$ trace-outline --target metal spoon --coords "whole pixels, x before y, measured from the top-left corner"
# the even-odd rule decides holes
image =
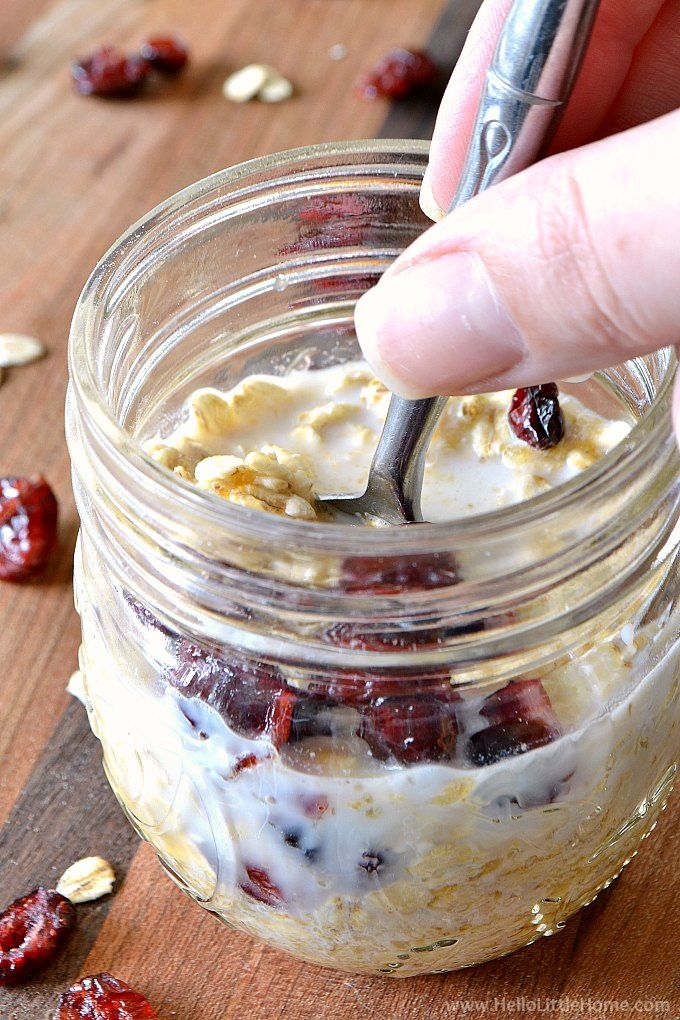
[[[600,0],[515,0],[504,23],[487,75],[458,189],[450,207],[449,212],[491,186],[536,162],[543,155],[560,120],[582,62]],[[366,491],[359,497],[329,497],[321,502],[340,512],[377,520],[393,525],[422,521],[421,494],[426,454],[431,437],[449,398],[437,397],[413,401],[393,395],[370,471]]]

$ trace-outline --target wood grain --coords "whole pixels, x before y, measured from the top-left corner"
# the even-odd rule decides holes
[[[0,229],[4,256],[0,261],[0,329],[35,333],[51,348],[47,360],[11,374],[0,390],[0,472],[45,472],[58,492],[62,510],[60,554],[45,578],[25,587],[0,585],[0,904],[40,882],[51,883],[66,865],[85,853],[100,853],[113,861],[121,879],[115,896],[81,909],[79,932],[56,967],[26,988],[0,992],[1,1020],[44,1020],[50,1016],[60,988],[83,973],[110,969],[147,993],[163,1020],[229,1020],[246,1016],[316,1020],[370,1017],[438,1020],[532,1011],[513,1000],[563,997],[559,1017],[601,1016],[596,1007],[568,999],[666,1000],[672,1018],[680,1006],[678,965],[680,914],[674,880],[680,853],[680,812],[669,809],[633,867],[562,932],[506,959],[451,975],[405,981],[351,977],[300,964],[223,927],[188,901],[163,874],[148,847],[140,845],[109,792],[83,710],[64,691],[75,664],[79,632],[69,585],[76,526],[62,426],[68,325],[78,292],[95,261],[126,226],[167,195],[225,165],[275,150],[329,139],[372,136],[429,136],[437,97],[402,106],[360,103],[350,85],[361,70],[391,45],[425,43],[444,66],[454,61],[476,0],[146,0],[2,0],[0,15]],[[167,28],[183,33],[192,46],[193,66],[185,78],[131,105],[84,100],[70,92],[67,61],[102,40],[134,45],[149,31]],[[297,83],[296,100],[279,107],[232,107],[221,97],[220,84],[229,71],[255,59],[274,63]],[[332,61],[328,51],[337,42],[348,46],[345,60]],[[608,1016],[632,1015],[610,1008]]]

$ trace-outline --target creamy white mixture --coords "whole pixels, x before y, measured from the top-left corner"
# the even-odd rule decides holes
[[[279,509],[267,503],[267,494],[243,491],[266,478],[273,459],[275,475],[290,474],[290,490],[284,493],[302,501],[283,511],[297,517],[315,517],[302,503],[313,503],[313,496],[362,493],[389,402],[389,393],[372,375],[366,363],[356,362],[315,371],[294,371],[285,377],[250,375],[231,391],[199,390],[190,399],[187,418],[169,437],[153,439],[146,447],[153,457],[185,478],[230,500],[265,509]],[[598,460],[627,434],[631,427],[624,421],[606,421],[569,395],[560,397],[565,423],[565,438],[549,451],[535,450],[515,437],[506,421],[512,391],[502,393],[451,398],[432,441],[427,460],[423,492],[424,519],[437,522],[491,510],[536,494],[569,479]]]

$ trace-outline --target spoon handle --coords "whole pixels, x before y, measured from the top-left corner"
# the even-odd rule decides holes
[[[506,18],[484,84],[463,170],[449,212],[488,188],[536,162],[547,149],[564,110],[583,59],[600,0],[515,0]],[[393,395],[370,472],[370,489],[392,497],[410,521],[422,520],[421,494],[427,447],[448,399],[440,396],[413,401]]]

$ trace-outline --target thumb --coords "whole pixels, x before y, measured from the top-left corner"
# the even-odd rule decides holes
[[[680,197],[674,153],[680,152],[680,110],[652,122],[583,148],[547,159],[468,202],[423,234],[357,304],[355,319],[358,338],[368,361],[383,382],[400,395],[412,398],[514,387],[579,375],[677,342],[680,335]]]

